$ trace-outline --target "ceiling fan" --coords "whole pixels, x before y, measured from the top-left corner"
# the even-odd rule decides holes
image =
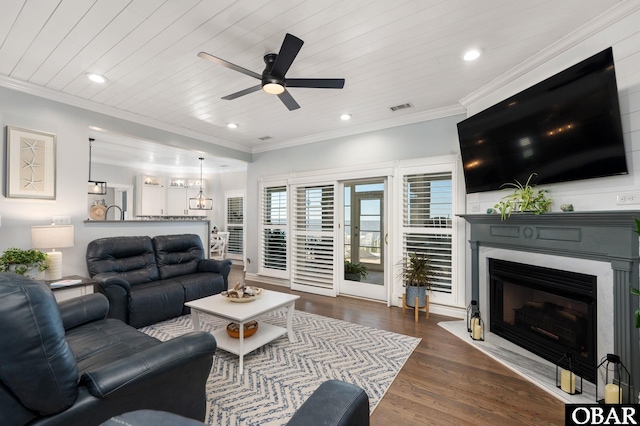
[[[344,79],[297,78],[284,78],[304,42],[300,39],[287,33],[278,54],[272,53],[264,55],[265,68],[261,75],[249,70],[204,52],[198,54],[199,58],[207,59],[217,64],[255,78],[261,80],[261,84],[237,92],[223,97],[220,99],[231,100],[255,92],[261,89],[268,93],[277,95],[284,104],[291,111],[301,107],[293,98],[286,88],[309,88],[340,89],[344,88]]]

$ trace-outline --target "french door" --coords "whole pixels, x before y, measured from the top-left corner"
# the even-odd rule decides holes
[[[364,181],[345,182],[343,194],[344,215],[341,221],[344,225],[342,234],[344,250],[343,272],[340,276],[340,294],[359,296],[383,301],[387,300],[385,268],[386,258],[386,251],[385,190],[386,184],[383,178]],[[363,274],[349,274],[349,266],[363,270]]]

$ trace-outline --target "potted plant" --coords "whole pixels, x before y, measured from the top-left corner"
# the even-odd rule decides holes
[[[517,180],[513,183],[503,183],[500,188],[507,187],[515,188],[513,193],[503,197],[501,201],[494,206],[501,213],[501,220],[504,220],[510,216],[512,212],[530,212],[536,214],[540,214],[548,211],[551,204],[552,200],[546,197],[548,190],[536,190],[531,182],[532,178],[538,174],[533,172],[529,177],[524,185]]]
[[[366,278],[367,274],[366,268],[363,264],[359,263],[353,263],[349,261],[345,260],[344,265],[344,279],[352,281],[361,281]]]
[[[431,291],[432,276],[434,271],[429,259],[426,253],[413,253],[409,253],[407,258],[403,260],[401,275],[404,280],[406,305],[410,307],[415,307],[415,300],[418,296],[418,307],[427,307],[427,291]]]
[[[49,261],[47,255],[41,251],[32,249],[26,250],[15,248],[8,248],[0,257],[0,272],[11,272],[31,278],[35,278],[39,273],[46,270],[49,266]]]

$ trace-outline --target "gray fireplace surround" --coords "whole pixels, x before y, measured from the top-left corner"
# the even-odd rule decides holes
[[[512,215],[502,222],[499,214],[469,215],[459,215],[470,224],[471,270],[471,300],[479,300],[479,250],[480,246],[608,262],[613,270],[614,330],[614,352],[620,356],[623,363],[629,370],[631,374],[632,395],[636,395],[640,387],[640,335],[633,321],[633,314],[640,304],[640,299],[630,294],[630,289],[639,285],[640,246],[639,237],[635,232],[634,217],[640,218],[640,211],[597,211],[593,212],[556,212],[537,215],[525,213]]]

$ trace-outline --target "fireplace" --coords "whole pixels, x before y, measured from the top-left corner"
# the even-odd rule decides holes
[[[573,367],[578,375],[591,382],[595,382],[595,368],[597,364],[597,287],[597,276],[495,259],[489,259],[490,309],[490,331],[554,363],[566,353],[571,354]]]

